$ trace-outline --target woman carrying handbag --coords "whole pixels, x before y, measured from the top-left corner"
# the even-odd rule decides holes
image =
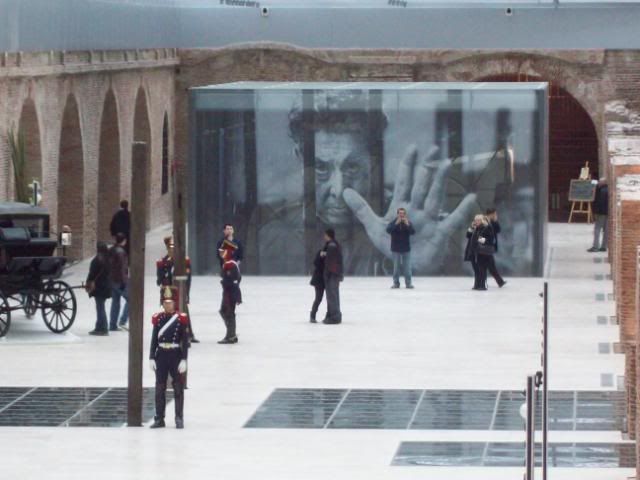
[[[487,290],[486,282],[487,278],[487,269],[495,252],[495,236],[486,217],[478,213],[474,218],[473,222],[467,232],[467,237],[468,241],[465,251],[465,261],[470,261],[474,271],[474,283],[473,290]]]
[[[90,297],[94,298],[96,306],[96,310],[97,316],[94,330],[89,332],[90,335],[105,336],[109,334],[105,305],[107,299],[111,297],[111,288],[109,278],[108,245],[103,242],[97,242],[97,253],[91,262],[89,272],[85,282],[85,289]]]

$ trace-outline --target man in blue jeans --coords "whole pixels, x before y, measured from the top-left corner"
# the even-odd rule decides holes
[[[391,288],[395,289],[400,287],[400,282],[399,278],[401,268],[405,281],[406,288],[413,289],[412,280],[410,250],[410,236],[416,233],[414,228],[407,216],[406,210],[402,207],[397,209],[397,217],[388,225],[386,230],[391,236],[391,250],[394,264],[393,271],[393,284]]]
[[[112,290],[112,297],[110,315],[110,322],[109,329],[112,331],[127,330],[128,314],[128,282],[129,278],[128,271],[128,257],[125,248],[127,240],[125,234],[121,233],[117,233],[115,237],[116,243],[110,250],[109,256],[110,264],[110,278]],[[120,314],[121,300],[122,297],[125,301],[125,303]],[[121,319],[118,320],[119,314]]]

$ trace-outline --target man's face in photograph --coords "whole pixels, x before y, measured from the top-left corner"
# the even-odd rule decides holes
[[[344,201],[342,195],[345,188],[352,188],[366,199],[369,193],[371,161],[365,138],[360,134],[353,132],[338,132],[324,129],[315,132],[315,178],[316,208],[318,217],[326,224],[337,226],[352,223],[352,213]]]

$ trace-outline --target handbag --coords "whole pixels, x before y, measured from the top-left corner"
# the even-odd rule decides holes
[[[482,244],[478,243],[476,250],[477,254],[482,255],[486,255],[486,256],[495,254],[495,246],[493,245]]]

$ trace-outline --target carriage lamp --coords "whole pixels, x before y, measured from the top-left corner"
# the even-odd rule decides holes
[[[63,224],[62,229],[60,236],[60,244],[64,247],[71,246],[72,244],[72,233],[71,229],[68,225],[64,225]]]

